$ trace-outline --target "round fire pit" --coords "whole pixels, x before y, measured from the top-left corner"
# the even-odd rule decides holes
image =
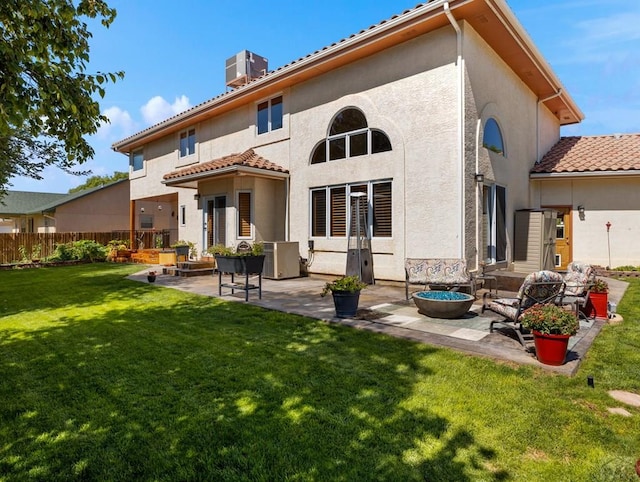
[[[461,318],[470,308],[473,303],[475,298],[471,295],[465,293],[450,291],[422,291],[413,294],[412,297],[420,313],[433,318],[442,318],[446,319]]]

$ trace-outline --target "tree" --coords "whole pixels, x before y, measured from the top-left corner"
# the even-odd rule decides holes
[[[5,190],[12,176],[27,176],[40,179],[42,170],[52,164],[68,172],[79,174],[72,168],[93,157],[94,151],[83,136],[94,134],[102,122],[108,122],[107,118],[100,114],[99,103],[92,98],[95,93],[104,98],[104,84],[124,77],[124,72],[88,74],[86,69],[89,58],[89,40],[92,36],[84,19],[97,18],[106,29],[115,20],[116,12],[102,0],[1,0],[0,5],[0,195]]]
[[[126,179],[129,177],[128,172],[119,171],[115,171],[112,175],[107,175],[103,176],[95,175],[88,178],[84,183],[71,189],[67,192],[72,193],[77,192],[88,189],[103,186],[119,180]]]

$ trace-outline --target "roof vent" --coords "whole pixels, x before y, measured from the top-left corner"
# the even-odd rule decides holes
[[[267,59],[249,51],[244,50],[227,59],[225,72],[226,76],[226,83],[227,87],[237,88],[248,83],[252,80],[268,73],[268,61]]]

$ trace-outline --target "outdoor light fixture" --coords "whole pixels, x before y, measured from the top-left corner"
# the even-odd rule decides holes
[[[478,183],[483,183],[484,181],[484,174],[480,173],[476,173],[474,177],[475,177],[475,181]]]
[[[579,218],[580,220],[584,220],[585,218],[585,210],[584,205],[580,205],[576,208],[578,209]]]
[[[194,200],[196,200],[196,201],[200,199],[200,194],[198,193],[197,192],[194,196]]]
[[[158,211],[162,211],[163,207],[162,209],[162,205],[159,204],[157,207]]]
[[[145,208],[143,207],[141,207],[140,210],[141,213],[144,213],[145,212]]]

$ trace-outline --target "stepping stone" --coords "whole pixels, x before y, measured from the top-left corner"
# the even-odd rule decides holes
[[[607,408],[608,412],[626,417],[631,417],[631,413],[629,413],[626,409],[618,407],[614,407],[616,408]]]
[[[640,395],[629,392],[617,390],[613,390],[608,392],[609,395],[616,400],[629,405],[637,407],[640,407]]]

